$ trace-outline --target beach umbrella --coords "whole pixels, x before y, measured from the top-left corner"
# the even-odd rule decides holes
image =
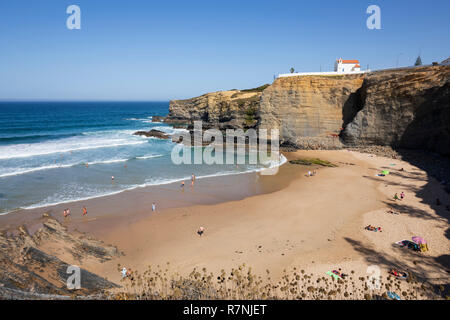
[[[426,244],[427,242],[421,237],[416,236],[412,237],[412,239],[415,243],[420,244]]]

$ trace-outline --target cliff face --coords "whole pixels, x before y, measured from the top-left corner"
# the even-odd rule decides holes
[[[251,128],[256,126],[259,120],[257,113],[262,90],[264,87],[248,90],[237,90],[223,91],[205,94],[201,96],[185,100],[174,100],[170,101],[169,114],[165,122],[174,123],[181,123],[186,122],[190,123],[197,120],[202,120],[204,125],[222,129]]]
[[[280,143],[291,145],[302,148],[336,148],[341,146],[339,134],[343,126],[343,110],[359,103],[359,97],[358,90],[363,83],[364,75],[330,76],[309,76],[277,78],[272,85],[263,92],[260,105],[260,128],[270,129],[275,128],[279,129],[280,137]]]
[[[342,134],[343,141],[347,144],[354,145],[387,145],[397,147],[431,150],[443,154],[450,154],[450,66],[436,66],[408,69],[376,72],[367,75],[360,91],[362,107],[349,122]]]
[[[252,128],[279,129],[281,143],[290,146],[313,149],[324,148],[340,148],[346,146],[382,145],[415,149],[426,149],[450,156],[450,66],[429,66],[416,68],[389,70],[357,75],[331,76],[309,76],[277,78],[271,86],[257,90],[236,90],[212,93],[186,100],[171,101],[168,122],[203,120],[207,125],[221,129],[232,128]]]

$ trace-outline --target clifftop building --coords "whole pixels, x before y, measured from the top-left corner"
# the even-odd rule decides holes
[[[361,71],[360,68],[359,60],[344,60],[341,58],[335,61],[334,71],[340,73],[346,73],[357,72]]]
[[[332,76],[346,74],[358,74],[363,73],[370,72],[370,70],[361,71],[360,66],[359,60],[343,60],[343,58],[335,60],[334,71],[324,72],[307,72],[283,74],[278,74],[278,78],[284,77],[301,76],[315,75],[320,76],[325,76],[329,75]]]

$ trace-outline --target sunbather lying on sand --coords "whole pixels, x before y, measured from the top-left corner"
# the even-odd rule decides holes
[[[365,229],[371,231],[376,231],[374,232],[380,231],[381,233],[381,227],[376,227],[369,225],[365,227]]]
[[[399,213],[392,211],[394,210],[388,210],[387,213],[393,214],[397,214]]]
[[[395,269],[392,269],[388,272],[391,274],[395,276],[396,277],[403,278],[407,278],[408,274],[406,272],[402,272]]]
[[[342,273],[342,271],[340,267],[338,270],[332,270],[333,273],[339,276],[344,279],[344,278],[348,276],[347,274]]]

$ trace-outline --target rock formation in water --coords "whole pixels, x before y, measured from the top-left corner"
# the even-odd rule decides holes
[[[450,66],[429,66],[423,67],[396,69],[373,72],[365,74],[326,76],[296,76],[276,79],[272,85],[250,90],[235,90],[210,93],[192,99],[171,101],[169,115],[165,122],[192,124],[193,120],[203,120],[204,125],[220,129],[255,128],[279,129],[281,145],[299,148],[316,149],[376,145],[429,150],[446,155],[450,155]]]
[[[133,134],[136,135],[148,137],[153,137],[161,139],[169,139],[170,137],[171,136],[162,131],[153,129],[149,131],[138,131]]]

